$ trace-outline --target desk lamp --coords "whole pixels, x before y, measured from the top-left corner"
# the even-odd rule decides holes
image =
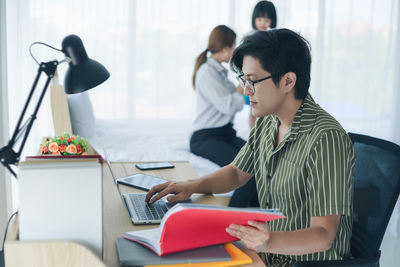
[[[102,83],[109,78],[110,75],[103,65],[96,61],[89,58],[81,40],[77,35],[68,35],[62,42],[62,50],[58,49],[44,43],[38,42],[32,43],[30,47],[30,52],[33,58],[39,66],[37,74],[28,97],[11,138],[7,145],[0,149],[0,162],[16,177],[16,173],[11,169],[10,165],[17,165],[24,146],[45,94],[49,84],[55,73],[59,64],[66,62],[70,64],[65,76],[64,86],[66,94],[71,94],[80,93],[92,88]],[[55,60],[43,63],[39,63],[31,53],[31,47],[37,44],[41,44],[64,53],[66,58],[60,61]],[[41,93],[33,113],[21,127],[21,124],[42,72],[47,75],[47,79]],[[21,136],[23,136],[20,147],[16,152],[13,148]]]

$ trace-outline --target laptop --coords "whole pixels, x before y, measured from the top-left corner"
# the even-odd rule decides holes
[[[144,201],[146,193],[133,193],[121,194],[118,184],[116,182],[117,177],[114,174],[112,170],[111,165],[108,159],[106,159],[107,164],[110,170],[112,176],[117,186],[118,190],[127,209],[133,224],[159,224],[161,221],[164,215],[175,203],[171,203],[165,200],[165,198],[158,200],[152,204],[148,204],[148,203]]]

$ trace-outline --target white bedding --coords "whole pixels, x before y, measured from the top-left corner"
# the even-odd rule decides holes
[[[208,160],[190,153],[189,146],[189,141],[191,133],[192,122],[188,120],[125,120],[121,121],[101,120],[96,120],[96,130],[94,135],[88,139],[90,143],[98,153],[112,161],[175,161],[188,160],[191,164],[199,176],[204,175],[217,170],[219,166]],[[237,114],[234,124],[239,136],[246,140],[249,132],[248,125],[248,118],[249,110],[247,106]]]

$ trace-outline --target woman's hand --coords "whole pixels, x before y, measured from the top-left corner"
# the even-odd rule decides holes
[[[242,95],[244,94],[244,90],[239,84],[236,89],[236,92]]]
[[[229,234],[240,239],[248,248],[257,252],[266,252],[267,250],[270,238],[270,230],[269,226],[267,222],[254,221],[250,221],[247,223],[251,226],[245,226],[241,225],[231,224],[226,230]]]
[[[152,187],[146,196],[145,201],[151,204],[163,197],[169,194],[175,194],[166,198],[170,202],[181,201],[187,200],[193,193],[193,186],[191,182],[167,182],[162,184]]]

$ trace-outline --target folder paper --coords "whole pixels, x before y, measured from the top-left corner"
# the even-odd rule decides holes
[[[231,224],[248,225],[248,220],[265,221],[265,222],[276,219],[284,218],[283,214],[274,210],[270,210],[250,208],[238,208],[202,205],[185,203],[179,203],[169,210],[164,216],[159,228],[124,233],[122,237],[139,243],[151,249],[160,256],[187,250],[218,244],[226,243],[239,240],[226,232],[226,228]]]

